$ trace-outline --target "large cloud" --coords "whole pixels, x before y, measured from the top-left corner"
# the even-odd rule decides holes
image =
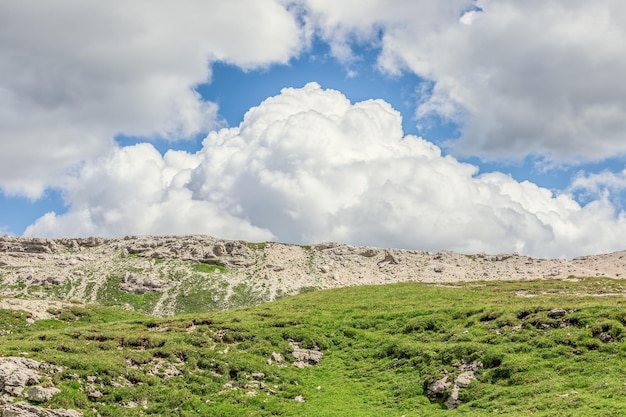
[[[62,175],[82,161],[114,148],[113,136],[117,134],[163,137],[174,141],[216,127],[216,105],[206,102],[193,90],[196,85],[210,79],[210,62],[221,60],[247,68],[287,62],[300,49],[302,34],[295,17],[276,0],[207,1],[189,0],[174,2],[159,0],[88,2],[65,0],[50,2],[25,0],[0,4],[0,166],[0,190],[37,197],[46,185],[55,184]]]
[[[249,111],[239,127],[214,131],[203,141],[203,149],[194,155],[171,151],[162,156],[147,144],[118,149],[109,156],[87,165],[66,188],[64,196],[71,209],[65,215],[47,214],[26,230],[26,235],[118,235],[142,233],[206,233],[224,237],[308,243],[331,240],[362,244],[434,250],[449,249],[465,252],[518,252],[539,256],[571,256],[621,249],[626,222],[622,213],[615,217],[613,205],[601,198],[582,207],[567,195],[556,195],[529,182],[518,182],[501,173],[479,174],[476,167],[442,155],[439,148],[421,138],[402,134],[400,114],[384,101],[373,100],[352,104],[338,91],[322,89],[313,82],[300,89],[288,88]]]
[[[432,81],[430,94],[419,106],[417,114],[422,120],[434,115],[451,119],[461,124],[461,138],[452,145],[458,153],[479,155],[491,158],[521,158],[530,154],[542,155],[557,162],[574,162],[600,159],[626,152],[626,85],[620,81],[626,70],[626,3],[619,0],[578,1],[546,0],[521,1],[511,0],[444,0],[435,2],[392,0],[372,2],[317,0],[302,0],[310,10],[312,22],[335,47],[336,55],[349,60],[351,44],[377,41],[382,49],[379,61],[380,67],[391,72],[410,70]]]
[[[89,163],[80,170],[80,175],[66,183],[64,198],[71,206],[70,212],[61,215],[51,212],[43,216],[25,231],[25,235],[50,236],[117,236],[135,234],[187,234],[204,233],[227,238],[247,237],[253,240],[272,239],[271,233],[252,226],[237,212],[233,215],[222,205],[208,201],[195,199],[186,186],[194,169],[198,167],[201,157],[180,151],[169,151],[163,156],[150,144],[145,143],[117,149],[110,154]]]

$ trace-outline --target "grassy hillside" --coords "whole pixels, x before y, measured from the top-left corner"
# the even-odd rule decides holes
[[[448,287],[420,284],[402,284],[317,291],[245,309],[188,315],[159,319],[109,307],[77,307],[55,312],[56,319],[27,324],[25,312],[0,312],[0,356],[24,356],[64,367],[48,378],[61,392],[43,405],[79,409],[87,416],[397,416],[499,415],[572,416],[621,416],[626,414],[626,348],[624,328],[626,321],[626,288],[621,280],[596,279],[466,283]],[[477,363],[476,379],[460,391],[461,406],[451,411],[442,404],[448,392],[429,399],[425,388],[445,375],[452,381],[469,363]],[[294,367],[294,341],[300,348],[323,352],[322,359],[303,368]]]

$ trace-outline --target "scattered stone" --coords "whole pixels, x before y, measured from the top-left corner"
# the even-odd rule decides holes
[[[556,396],[562,398],[566,398],[570,396],[571,395],[577,395],[578,393],[577,391],[573,390],[568,393],[558,394],[556,394]]]
[[[28,319],[33,321],[52,318],[53,316],[50,312],[50,310],[58,310],[70,306],[76,306],[76,304],[72,304],[55,301],[45,300],[34,300],[15,298],[2,298],[0,301],[0,309],[15,310],[21,310],[26,311],[29,315]]]
[[[149,364],[150,368],[146,374],[160,377],[166,379],[178,376],[182,373],[181,372],[176,365],[177,364],[166,363],[164,359],[160,358],[153,358]],[[182,365],[182,362],[177,365]]]
[[[294,398],[294,400],[297,402],[304,403],[306,401],[302,395],[299,395]]]
[[[452,389],[450,394],[446,400],[445,399],[444,405],[450,410],[457,408],[460,404],[461,402],[459,398],[459,392],[460,388],[459,386],[455,384]]]
[[[462,372],[455,377],[451,382],[451,375],[444,371],[442,378],[435,380],[431,380],[430,384],[426,384],[426,394],[432,402],[438,402],[443,400],[443,404],[449,409],[455,409],[461,404],[460,397],[460,388],[466,388],[470,385],[471,381],[476,379],[475,372],[483,366],[480,361],[467,362],[463,361],[455,366]]]
[[[1,395],[0,393],[0,408],[1,410],[1,406],[5,406],[11,404],[15,399],[14,397],[6,393],[2,393]]]
[[[0,240],[0,252],[12,252],[34,254],[52,254],[58,252],[59,249],[54,240],[42,238],[21,238],[13,236],[3,236]]]
[[[97,400],[103,396],[103,393],[99,390],[98,390],[93,386],[89,386],[87,390],[87,395],[90,399],[95,400]]]
[[[461,388],[465,388],[469,386],[471,381],[475,379],[475,375],[473,371],[468,371],[461,373],[455,380],[455,385],[456,385]]]

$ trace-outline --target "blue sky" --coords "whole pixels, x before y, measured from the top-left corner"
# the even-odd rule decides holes
[[[590,5],[551,0],[533,5],[511,1],[459,0],[405,2],[392,0],[367,3],[302,0],[288,3],[268,0],[238,4],[196,1],[183,8],[166,2],[138,2],[128,10],[120,0],[88,9],[63,1],[53,8],[31,8],[31,2],[0,6],[0,67],[6,75],[0,87],[0,233],[46,237],[102,235],[203,233],[225,238],[310,243],[333,240],[354,244],[468,252],[516,252],[543,257],[568,257],[623,249],[626,130],[626,89],[619,80],[626,69],[626,35],[621,24],[626,8],[616,1],[604,0]],[[120,18],[122,10],[136,21]]]

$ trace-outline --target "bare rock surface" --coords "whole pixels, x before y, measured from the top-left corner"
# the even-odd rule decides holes
[[[41,374],[42,364],[34,360],[20,357],[2,357],[0,360],[0,386],[3,391],[13,396],[18,396],[22,395],[26,387],[38,383],[41,378]]]
[[[52,398],[55,394],[61,393],[59,389],[52,387],[42,387],[37,385],[29,388],[27,395],[27,397],[30,401],[39,402],[44,402]]]
[[[296,294],[305,290],[403,282],[452,283],[462,281],[559,279],[576,277],[599,276],[624,278],[626,271],[626,251],[571,259],[536,259],[516,254],[460,254],[448,251],[433,252],[365,247],[333,243],[324,243],[308,246],[269,242],[259,244],[219,239],[206,236],[145,236],[118,238],[45,239],[4,236],[0,238],[0,296],[16,299],[39,299],[51,303],[64,302],[97,303],[109,294],[111,282],[119,290],[136,295],[154,294],[158,299],[147,313],[161,316],[175,314],[178,301],[199,290],[211,294],[215,308],[225,308],[238,305],[231,300],[241,303],[269,301],[278,296]],[[30,306],[26,303],[0,299],[0,308],[23,309],[42,319],[53,304]],[[240,296],[244,286],[248,298]]]
[[[5,417],[81,417],[84,415],[80,412],[75,410],[58,408],[60,409],[50,409],[37,406],[24,402],[17,402],[5,407],[4,409],[0,410],[0,416]]]

